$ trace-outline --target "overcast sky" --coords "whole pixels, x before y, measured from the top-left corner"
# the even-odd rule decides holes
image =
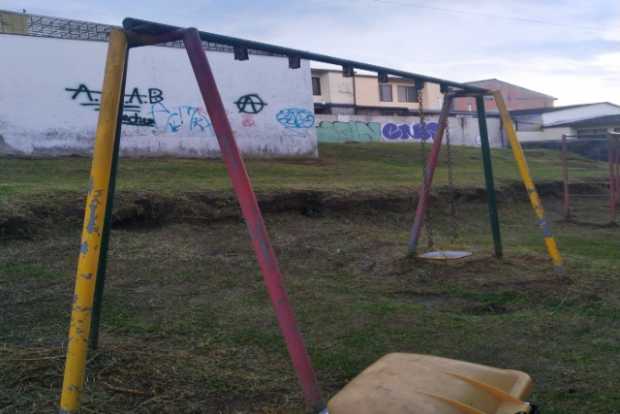
[[[186,0],[180,1],[142,0],[0,0],[0,8],[63,17],[120,25],[123,18],[128,16],[165,22],[182,26],[194,26],[203,30],[278,44],[378,64],[458,81],[498,78],[558,97],[557,105],[601,101],[620,103],[620,0],[430,0]]]

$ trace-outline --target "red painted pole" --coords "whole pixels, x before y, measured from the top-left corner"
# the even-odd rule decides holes
[[[277,259],[271,245],[263,219],[242,158],[239,151],[211,69],[197,29],[188,29],[185,33],[183,40],[203,98],[215,132],[225,164],[244,217],[255,253],[283,336],[293,365],[303,390],[306,405],[315,410],[323,410],[324,404],[312,366],[285,290],[282,284],[282,278]]]
[[[409,250],[410,254],[416,254],[417,246],[423,225],[429,198],[434,172],[437,165],[445,129],[447,126],[450,105],[452,100],[452,96],[445,95],[438,123],[438,127],[434,138],[430,154],[429,154],[424,172],[422,183],[419,189],[418,200],[414,222],[411,230],[411,234],[409,244]]]

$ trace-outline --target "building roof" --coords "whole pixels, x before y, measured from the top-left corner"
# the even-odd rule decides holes
[[[522,115],[539,114],[558,111],[577,108],[604,104],[620,108],[620,105],[617,105],[610,102],[605,101],[603,102],[599,102],[580,104],[569,105],[552,107],[543,107],[526,109],[520,110],[515,110],[509,112],[513,115]]]
[[[557,98],[550,95],[527,88],[495,78],[491,78],[487,79],[479,80],[475,81],[465,82],[463,83],[475,86],[482,86],[482,84],[490,82],[497,82],[528,91],[528,92],[556,100]]]
[[[607,126],[620,127],[620,115],[604,115],[606,116],[601,116],[587,119],[583,120],[571,121],[555,124],[551,127],[565,127],[569,126],[574,128],[597,127]]]
[[[311,73],[329,73],[327,72],[336,73],[342,73],[342,70],[335,69],[317,68],[311,68]],[[355,77],[357,78],[361,77],[370,78],[377,78],[377,74],[370,74],[360,73],[354,70]],[[402,82],[413,83],[413,80],[403,78],[389,75],[389,80]]]

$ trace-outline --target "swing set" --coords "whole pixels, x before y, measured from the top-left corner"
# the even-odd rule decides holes
[[[432,181],[448,119],[450,104],[454,98],[467,96],[476,98],[489,211],[496,257],[502,257],[502,251],[483,98],[491,94],[495,99],[522,178],[543,234],[546,247],[556,269],[562,270],[562,261],[544,216],[544,212],[504,102],[499,93],[450,81],[378,66],[262,43],[128,18],[123,21],[123,30],[117,29],[110,32],[100,109],[91,169],[91,184],[88,195],[77,270],[60,407],[60,414],[77,413],[84,383],[88,346],[97,347],[100,315],[105,275],[112,205],[119,154],[121,121],[129,48],[179,41],[183,42],[214,129],[233,189],[237,197],[277,320],[308,409],[325,414],[404,413],[479,414],[534,414],[536,406],[524,401],[533,385],[530,377],[522,372],[496,368],[426,355],[395,353],[384,356],[361,373],[325,404],[283,284],[277,258],[271,245],[263,219],[205,52],[203,41],[232,46],[235,60],[249,60],[248,50],[257,50],[287,57],[290,69],[299,69],[301,58],[343,66],[344,74],[353,74],[354,69],[376,72],[381,82],[386,82],[389,75],[415,80],[419,93],[427,82],[439,84],[444,97],[438,127],[425,168],[408,249],[415,256],[429,200]]]

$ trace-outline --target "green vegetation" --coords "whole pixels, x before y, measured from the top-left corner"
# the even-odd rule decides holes
[[[326,398],[335,393],[361,370],[385,353],[396,351],[426,353],[526,371],[536,382],[532,398],[546,414],[581,412],[608,414],[620,407],[617,389],[620,345],[620,254],[619,228],[559,222],[559,199],[550,195],[544,201],[568,267],[565,275],[554,274],[528,203],[522,193],[501,199],[499,209],[506,258],[499,260],[491,257],[492,243],[484,200],[475,191],[458,199],[456,219],[451,217],[444,197],[435,198],[431,206],[436,246],[469,249],[475,253],[471,259],[447,265],[414,261],[405,254],[413,206],[387,204],[381,195],[393,191],[411,192],[421,172],[415,145],[322,145],[320,161],[251,161],[251,174],[261,192],[319,188],[326,191],[373,192],[376,202],[351,210],[323,210],[303,215],[293,210],[265,217],[285,278],[285,282]],[[85,413],[178,413],[182,412],[267,413],[303,412],[300,392],[241,221],[184,222],[180,216],[163,226],[119,227],[112,232],[100,349],[89,354],[88,377],[83,400]],[[28,239],[0,239],[0,413],[53,413],[59,397],[80,228],[79,223],[41,228]],[[219,161],[177,160],[125,160],[119,183],[123,192],[154,191],[160,186],[170,195],[228,188],[223,168]],[[87,159],[60,160],[0,160],[3,171],[11,170],[1,193],[8,204],[39,204],[54,192],[81,192],[89,172]],[[458,187],[483,188],[477,150],[458,149],[455,180]],[[556,152],[539,151],[528,154],[534,176],[547,182],[560,178]],[[494,157],[499,186],[514,185],[517,176],[508,151],[495,151]],[[582,200],[581,218],[602,223],[606,220],[605,200]],[[575,158],[570,162],[592,166],[581,178],[592,181],[606,173],[604,164]],[[437,177],[445,183],[445,168]]]
[[[257,191],[265,191],[299,189],[333,190],[388,190],[416,186],[422,176],[422,145],[369,143],[365,144],[321,144],[319,159],[297,160],[284,159],[276,160],[248,160],[248,170]],[[123,159],[120,163],[118,186],[119,191],[155,191],[161,194],[172,194],[184,192],[228,190],[230,186],[223,162],[216,160],[178,159]],[[90,160],[85,158],[68,158],[64,159],[0,159],[0,169],[3,173],[3,179],[0,185],[0,195],[10,199],[37,197],[54,192],[85,192],[89,178]],[[482,176],[480,150],[476,148],[452,147],[454,174],[459,185],[468,186],[477,186],[481,184]],[[526,153],[532,172],[539,181],[557,181],[561,179],[559,152],[546,150],[531,150]],[[498,186],[510,183],[517,179],[515,164],[510,149],[493,150],[494,171]],[[589,179],[607,174],[606,164],[574,156],[570,160],[572,168],[578,167],[574,179]],[[447,184],[446,162],[444,153],[436,177],[437,186]],[[430,150],[428,143],[425,150]]]

